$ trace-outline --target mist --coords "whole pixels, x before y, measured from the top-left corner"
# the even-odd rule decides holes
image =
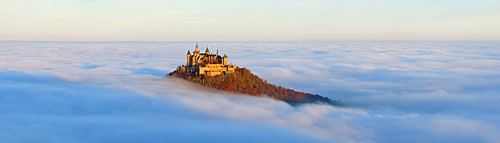
[[[282,101],[219,91],[203,87],[175,78],[163,76],[185,62],[186,51],[194,49],[194,42],[0,42],[0,133],[0,139],[9,142],[228,142],[498,142],[500,131],[500,89],[500,42],[200,42],[201,47],[208,46],[212,52],[218,49],[220,54],[228,54],[230,63],[247,68],[268,82],[301,91],[341,100],[345,106],[339,107],[316,104],[309,104],[293,107]]]

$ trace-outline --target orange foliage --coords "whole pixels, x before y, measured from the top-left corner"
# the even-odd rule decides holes
[[[256,96],[260,96],[265,95],[276,99],[285,101],[291,104],[299,104],[303,102],[324,102],[332,104],[334,102],[327,98],[317,95],[297,91],[279,86],[273,85],[253,74],[246,68],[237,68],[234,73],[226,75],[213,76],[213,77],[202,75],[192,75],[187,73],[183,73],[177,70],[170,73],[168,75],[182,78],[195,83],[201,84],[201,85],[221,90],[252,95]]]

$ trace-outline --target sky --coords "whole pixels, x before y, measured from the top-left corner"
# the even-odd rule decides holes
[[[0,40],[5,41],[157,41],[496,41],[500,40],[500,2],[496,0],[423,0],[419,1],[411,0],[256,0],[249,1],[239,0],[215,0],[211,1],[197,0],[94,0],[2,0],[0,7]]]
[[[163,76],[185,62],[185,55],[188,49],[194,50],[195,42],[37,42],[1,41],[0,46],[0,123],[0,139],[4,142],[51,142],[55,143],[80,142],[295,142],[383,143],[418,142],[460,142],[495,143],[500,141],[500,65],[500,42],[339,42],[199,42],[200,47],[209,45],[210,49],[229,56],[229,62],[248,69],[268,82],[297,90],[340,100],[344,103],[343,107],[318,104],[310,104],[294,107],[282,101],[213,90],[175,78]]]

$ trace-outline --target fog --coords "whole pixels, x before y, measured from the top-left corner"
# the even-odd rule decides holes
[[[0,42],[0,130],[0,139],[6,142],[500,142],[500,124],[500,46],[500,42],[199,42],[202,50],[208,45],[212,52],[219,50],[219,54],[228,54],[230,63],[250,69],[253,73],[274,84],[335,99],[340,99],[345,106],[337,107],[327,105],[311,104],[293,107],[284,102],[268,98],[261,98],[219,91],[203,87],[175,78],[163,76],[181,64],[185,64],[186,51],[194,49],[194,42],[5,42]]]

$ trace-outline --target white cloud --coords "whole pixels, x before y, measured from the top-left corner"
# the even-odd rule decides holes
[[[195,46],[190,42],[100,42],[92,43],[64,42],[2,42],[0,46],[0,98],[0,137],[8,142],[169,142],[196,142],[203,141],[226,142],[242,141],[255,142],[434,142],[450,141],[497,142],[500,125],[496,122],[500,113],[499,92],[498,43],[478,42],[449,43],[443,42],[205,42],[212,48],[218,48],[220,53],[228,54],[231,62],[247,68],[270,82],[295,89],[319,94],[334,99],[341,99],[347,107],[335,107],[324,105],[308,105],[293,107],[283,102],[268,98],[260,98],[212,90],[174,78],[160,77],[185,62],[185,52]],[[195,133],[200,137],[196,139],[187,138]],[[477,45],[486,46],[480,49]]]
[[[442,118],[438,118],[433,121],[432,122],[429,127],[430,130],[439,134],[446,135],[459,135],[467,137],[476,138],[480,138],[479,142],[496,142],[500,140],[500,138],[498,135],[500,132],[495,126],[478,120],[474,120],[458,118],[448,117],[444,117]]]

